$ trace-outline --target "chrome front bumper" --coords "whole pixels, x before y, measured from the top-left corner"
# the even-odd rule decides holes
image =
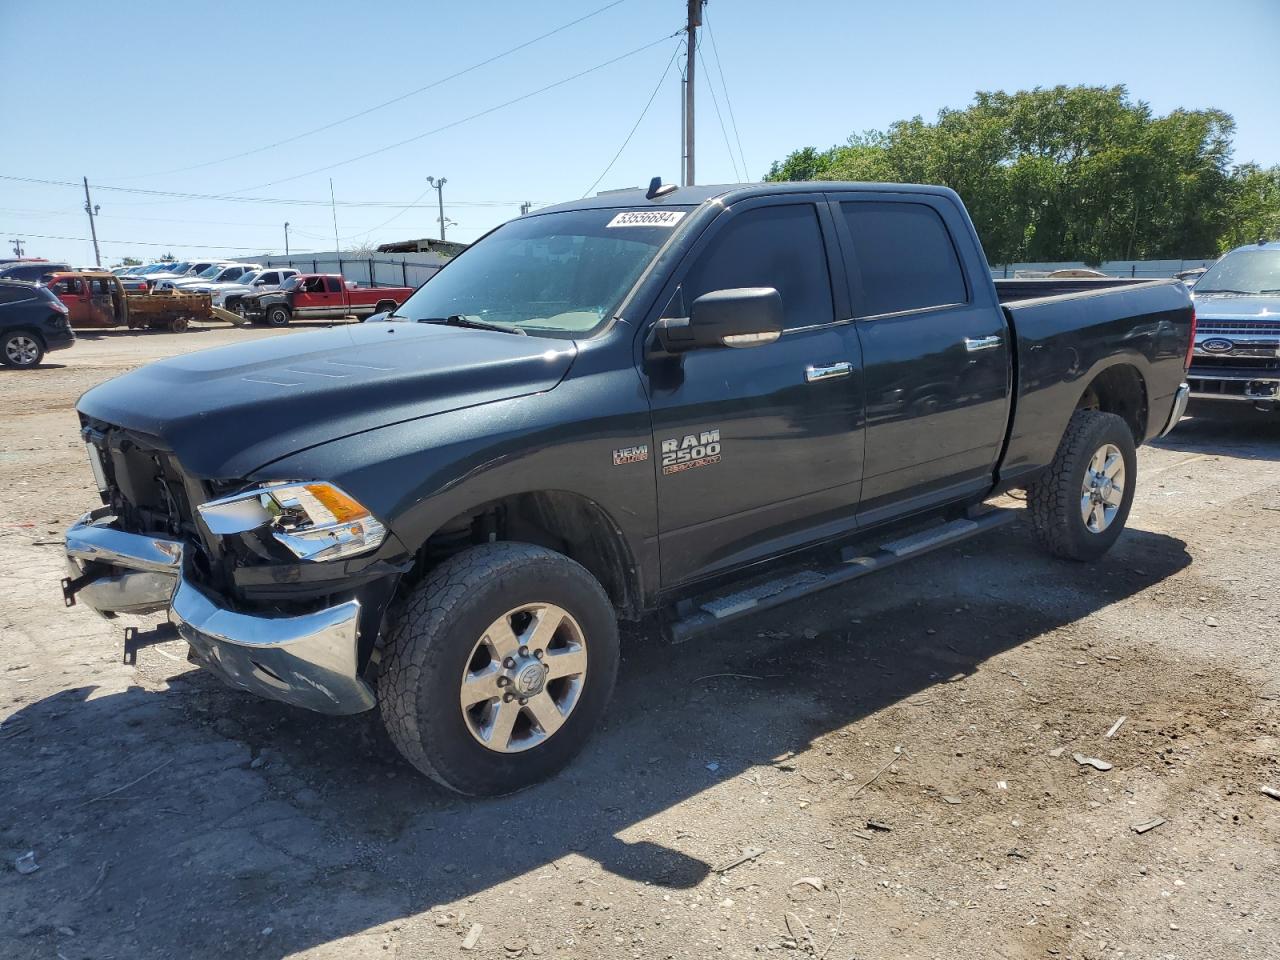
[[[360,601],[352,599],[328,608],[292,616],[246,614],[221,606],[183,576],[183,543],[174,540],[116,530],[109,510],[101,509],[85,515],[66,532],[66,548],[71,577],[63,586],[69,605],[80,600],[108,618],[118,613],[142,614],[168,608],[169,619],[190,646],[195,660],[230,685],[269,698],[327,714],[351,714],[370,709],[377,702],[371,686],[357,674]]]

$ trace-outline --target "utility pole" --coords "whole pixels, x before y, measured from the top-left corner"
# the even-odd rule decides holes
[[[444,213],[443,200],[443,188],[447,181],[446,177],[437,180],[434,176],[427,176],[426,181],[429,185],[435,188],[438,194],[440,233],[440,240],[445,241],[445,229],[446,221]]]
[[[336,203],[334,196],[333,180],[330,178],[331,205],[333,221],[335,244],[335,254],[339,253],[340,244],[338,234],[338,229],[336,213]],[[342,261],[339,258],[339,263]]]
[[[695,81],[695,60],[697,49],[697,29],[701,24],[701,10],[704,0],[687,0],[686,50],[686,63],[684,85],[684,135],[685,185],[695,184],[695,120],[694,103]]]
[[[284,241],[286,258],[289,256],[289,228],[290,224],[286,221],[284,224]]]
[[[14,239],[10,242],[13,244],[13,251],[15,256],[21,258],[23,255],[23,241],[20,239]]]
[[[530,201],[526,201],[521,204],[520,209],[520,215],[527,215],[530,211],[532,205]]]
[[[89,187],[86,175],[83,179],[85,191],[85,203],[84,207],[85,211],[88,215],[90,224],[95,256],[95,262],[97,266],[101,267],[101,260],[98,241],[96,235],[95,215],[100,211],[100,207],[92,204],[90,196]]]

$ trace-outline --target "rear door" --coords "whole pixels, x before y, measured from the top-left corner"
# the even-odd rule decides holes
[[[861,346],[866,387],[866,441],[860,523],[872,523],[972,494],[990,485],[1008,422],[1011,384],[1010,331],[989,284],[971,284],[966,278],[989,275],[962,210],[946,196],[914,193],[861,193],[832,195]]]
[[[791,195],[742,201],[720,215],[690,251],[660,298],[666,316],[685,316],[696,297],[714,290],[744,287],[774,287],[782,296],[787,328],[776,342],[739,349],[727,347],[693,350],[671,358],[648,347],[641,367],[651,397],[652,447],[657,486],[662,579],[665,586],[713,574],[852,528],[862,471],[862,390],[857,338],[851,323],[831,215],[821,195]]]
[[[95,326],[115,326],[117,321],[111,285],[105,278],[97,277],[87,278],[81,282],[87,282],[89,289],[89,301],[88,306],[89,314]]]

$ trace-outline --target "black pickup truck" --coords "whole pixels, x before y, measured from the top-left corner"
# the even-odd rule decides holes
[[[418,769],[454,790],[473,795],[508,793],[557,771],[583,744],[607,707],[619,660],[617,621],[654,614],[676,640],[1003,525],[1023,513],[983,503],[1003,491],[1025,488],[1033,527],[1054,555],[1093,562],[1121,533],[1135,492],[1135,446],[1172,428],[1184,407],[1194,313],[1186,288],[1175,281],[1123,285],[1038,281],[1011,290],[1040,297],[1003,302],[960,198],[946,188],[834,183],[675,188],[654,185],[541,210],[503,225],[469,248],[382,321],[184,355],[132,372],[89,391],[77,406],[103,504],[68,530],[66,594],[110,615],[165,610],[196,661],[239,689],[335,715],[379,707],[394,742]]]

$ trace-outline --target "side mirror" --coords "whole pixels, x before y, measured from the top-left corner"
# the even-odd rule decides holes
[[[658,321],[656,331],[663,348],[672,353],[707,347],[751,347],[771,343],[778,339],[784,327],[784,312],[781,298],[776,289],[768,287],[725,289],[704,294],[693,301],[689,318],[666,318]]]
[[[361,322],[383,322],[387,321],[391,314],[391,311],[382,311],[370,315],[362,319]]]

